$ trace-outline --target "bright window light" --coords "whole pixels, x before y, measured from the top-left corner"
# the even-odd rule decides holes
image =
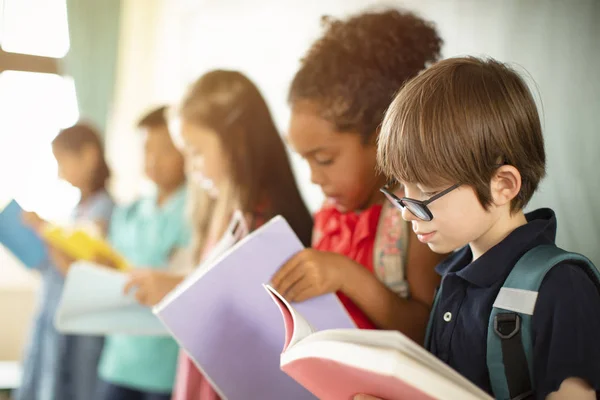
[[[63,58],[67,53],[70,46],[68,30],[66,0],[0,0],[0,6],[3,5],[3,14],[0,40],[2,44],[2,49],[9,52],[36,55],[57,58]]]
[[[10,71],[5,71],[0,76],[0,199],[16,198],[23,207],[34,210],[50,219],[63,219],[78,199],[77,191],[57,179],[57,167],[51,151],[50,143],[60,129],[73,125],[78,120],[78,110],[73,79],[50,74]]]

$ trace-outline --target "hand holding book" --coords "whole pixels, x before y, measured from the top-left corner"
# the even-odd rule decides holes
[[[42,218],[40,218],[38,214],[34,212],[29,212],[23,211],[22,214],[22,219],[23,223],[35,230],[36,232],[40,232],[42,228],[46,223]]]
[[[128,278],[128,274],[108,267],[87,262],[78,261],[74,263],[68,272],[59,304],[55,317],[55,325],[58,331],[68,334],[91,335],[106,335],[117,334],[163,336],[168,335],[166,330],[147,306],[140,305],[132,295],[123,294]]]
[[[136,300],[142,305],[151,307],[157,304],[180,283],[184,280],[185,275],[175,273],[168,271],[161,271],[149,269],[135,269],[129,275],[129,279],[124,288],[123,293],[127,295],[133,292]]]
[[[271,285],[288,300],[292,302],[301,302],[311,298],[330,293],[334,293],[342,289],[345,267],[354,262],[343,255],[335,253],[320,251],[313,249],[305,249],[299,252],[283,265],[271,279]]]

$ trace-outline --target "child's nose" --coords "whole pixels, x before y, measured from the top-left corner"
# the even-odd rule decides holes
[[[325,178],[324,174],[318,171],[315,168],[311,168],[311,182],[316,185],[323,186],[325,182]]]

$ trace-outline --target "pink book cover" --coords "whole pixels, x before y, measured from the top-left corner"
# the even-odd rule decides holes
[[[317,358],[306,358],[289,363],[282,367],[283,371],[290,376],[320,399],[325,400],[338,400],[345,399],[352,400],[355,394],[363,393],[388,400],[434,400],[435,398],[428,395],[407,383],[394,377],[383,375],[366,370],[360,369],[335,361]]]
[[[317,397],[324,400],[352,399],[356,394],[364,393],[387,400],[480,399],[490,399],[490,397],[445,365],[427,352],[422,361],[415,361],[420,352],[426,351],[407,338],[402,340],[409,347],[417,347],[411,356],[405,357],[408,361],[396,364],[396,360],[389,356],[394,350],[386,347],[386,342],[400,335],[396,332],[382,331],[355,331],[350,335],[345,335],[343,330],[316,332],[291,305],[270,286],[264,286],[278,307],[283,317],[285,329],[285,342],[281,359],[281,369]],[[422,364],[440,368],[447,379],[436,377],[435,372],[419,366]],[[405,370],[415,381],[399,378]],[[417,365],[412,372],[409,370],[413,364]],[[350,349],[354,354],[349,357]],[[362,338],[356,335],[362,332]],[[397,365],[401,365],[399,374]],[[438,386],[432,391],[432,385]]]

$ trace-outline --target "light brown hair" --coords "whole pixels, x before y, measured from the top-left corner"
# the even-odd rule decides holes
[[[87,146],[92,146],[98,151],[98,162],[91,178],[91,189],[93,193],[106,189],[107,182],[110,177],[110,170],[106,161],[104,153],[104,146],[100,134],[95,127],[90,124],[84,122],[80,122],[76,124],[60,131],[58,135],[52,140],[52,147],[73,152],[79,153]]]
[[[137,124],[137,128],[149,128],[166,127],[167,125],[166,115],[167,106],[161,106],[152,110],[140,118]]]
[[[446,184],[460,183],[474,187],[481,204],[486,207],[491,203],[490,180],[500,164],[509,164],[518,169],[522,179],[521,190],[511,204],[512,212],[520,210],[529,202],[545,172],[545,155],[541,124],[534,99],[524,80],[515,70],[495,60],[465,57],[448,59],[435,64],[405,85],[391,104],[384,119],[378,145],[378,162],[384,173],[401,181],[434,187]]]
[[[302,199],[292,172],[290,162],[283,141],[276,128],[266,103],[258,88],[244,75],[236,71],[216,70],[207,73],[201,77],[190,87],[181,104],[179,111],[181,118],[191,123],[211,129],[218,135],[220,141],[232,174],[229,193],[218,196],[235,199],[236,206],[249,215],[260,211],[262,219],[267,220],[276,215],[283,215],[305,246],[309,246],[312,232],[312,218]],[[220,214],[217,204],[215,214]]]

